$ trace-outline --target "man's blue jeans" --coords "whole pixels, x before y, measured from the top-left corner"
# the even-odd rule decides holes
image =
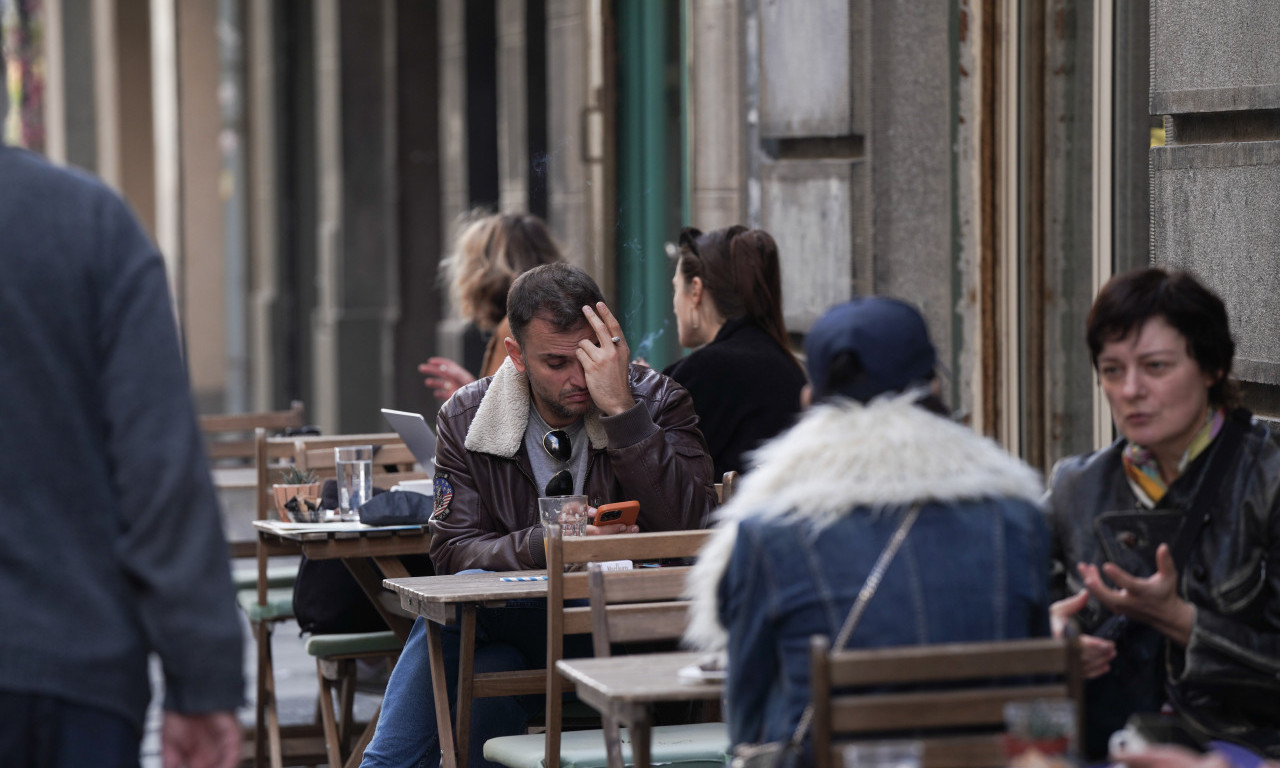
[[[425,619],[418,617],[388,683],[376,732],[361,762],[365,768],[432,768],[440,762],[440,746],[432,688]],[[546,607],[544,599],[509,603],[505,608],[478,608],[475,673],[543,668],[546,660]],[[491,738],[522,733],[528,717],[542,710],[544,696],[494,697],[473,699],[468,765],[477,768],[495,766],[483,759],[483,743]],[[442,644],[451,711],[456,705],[457,670],[460,653],[460,635],[456,624],[443,627]],[[567,638],[566,656],[589,655],[589,637]]]

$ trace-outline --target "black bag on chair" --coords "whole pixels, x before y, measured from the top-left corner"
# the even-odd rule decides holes
[[[293,603],[295,617],[302,632],[317,634],[352,633],[383,631],[389,628],[358,583],[341,560],[311,560],[304,555],[295,581]]]

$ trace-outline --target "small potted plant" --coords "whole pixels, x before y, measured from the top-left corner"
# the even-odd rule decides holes
[[[297,466],[287,466],[280,471],[280,482],[272,486],[273,498],[280,519],[287,522],[314,522],[320,507],[321,484],[313,472],[300,470]]]

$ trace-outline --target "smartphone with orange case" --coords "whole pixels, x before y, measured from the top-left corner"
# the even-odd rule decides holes
[[[598,526],[602,525],[619,524],[630,526],[636,524],[640,507],[639,502],[634,500],[605,504],[597,508],[592,524]]]

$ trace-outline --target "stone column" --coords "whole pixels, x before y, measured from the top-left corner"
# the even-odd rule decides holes
[[[500,208],[502,212],[527,211],[529,206],[528,95],[526,72],[526,0],[498,0],[496,11],[497,33],[497,94]]]
[[[746,222],[747,96],[745,83],[746,55],[746,34],[743,4],[735,0],[707,0],[689,4],[690,65],[689,69],[688,134],[691,181],[691,225],[706,231]]]
[[[601,244],[593,242],[588,183],[589,169],[585,159],[587,149],[584,131],[588,101],[588,10],[585,0],[546,0],[547,72],[548,155],[546,165],[548,184],[548,223],[565,248],[570,261],[589,270],[607,292],[612,281],[602,274],[603,266],[596,258]]]
[[[1256,411],[1273,417],[1280,413],[1276,388],[1280,383],[1280,47],[1276,43],[1276,30],[1280,29],[1280,5],[1270,0],[1239,0],[1227,4],[1208,0],[1151,0],[1151,113],[1164,116],[1167,146],[1151,148],[1151,245],[1154,264],[1193,272],[1225,299],[1237,347],[1233,373],[1246,384],[1247,401]]]
[[[315,344],[314,384],[316,420],[326,432],[367,432],[385,429],[378,406],[391,400],[394,326],[398,313],[398,246],[396,220],[395,7],[391,0],[319,0],[316,9],[316,49],[319,188],[318,303],[313,324]]]
[[[466,45],[464,0],[439,0],[438,8],[439,124],[442,256],[450,254],[458,232],[456,222],[469,209],[466,118]],[[464,357],[463,340],[466,324],[450,309],[437,329],[435,353],[462,362]],[[447,290],[442,294],[447,298]]]

